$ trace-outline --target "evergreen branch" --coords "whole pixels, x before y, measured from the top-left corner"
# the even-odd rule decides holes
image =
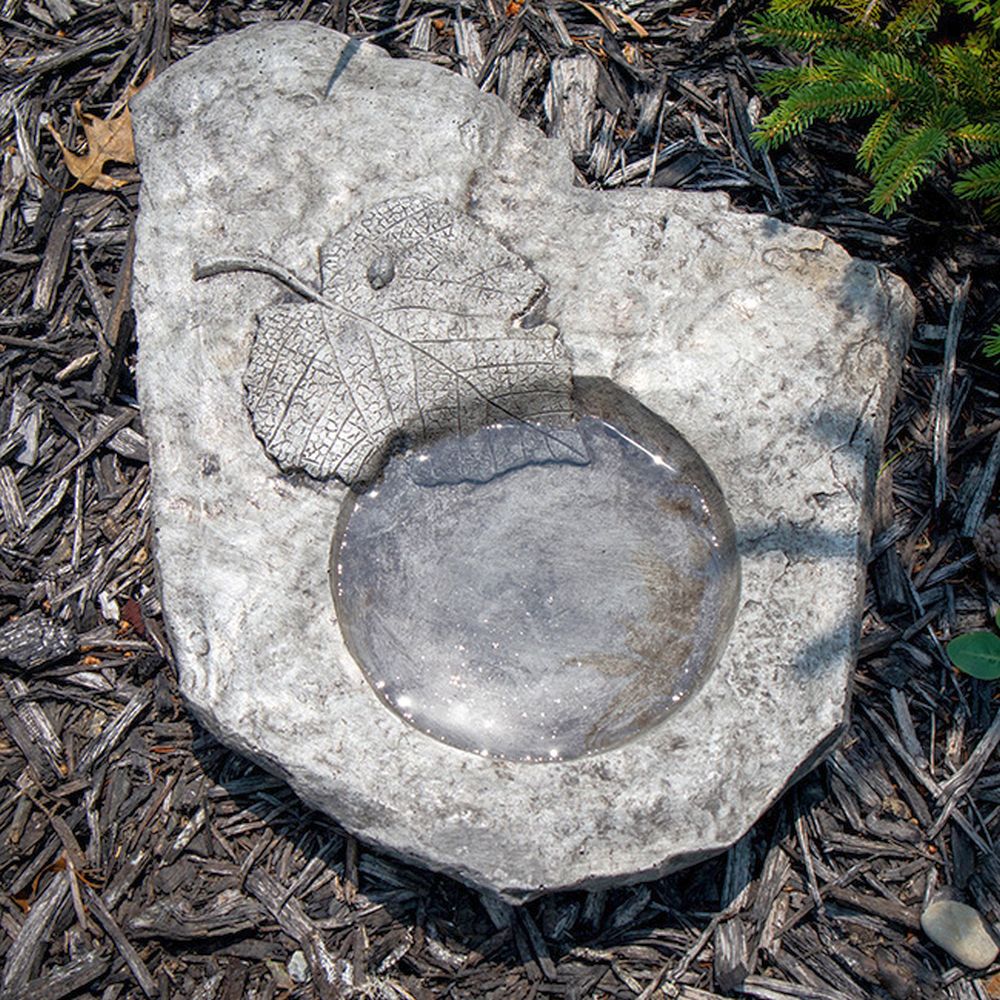
[[[983,352],[986,357],[991,358],[1000,358],[1000,323],[992,328],[991,332],[984,337],[983,344]]]
[[[813,5],[813,0],[773,0],[768,12],[781,14],[792,13],[808,13]]]
[[[878,67],[870,53],[861,54],[848,48],[838,47],[824,47],[816,53],[816,61],[831,78],[846,83],[854,82],[859,79],[871,79],[871,71]],[[878,79],[876,86],[882,87],[883,81]]]
[[[787,93],[797,88],[811,83],[834,80],[834,75],[825,65],[813,63],[807,63],[799,66],[770,71],[762,79],[760,85],[761,91],[770,96]]]
[[[971,119],[990,117],[1000,112],[1000,52],[978,53],[961,46],[941,44],[935,47],[931,54],[931,64],[942,84],[954,94],[961,96],[969,110]]]
[[[1000,31],[1000,4],[992,0],[951,0],[960,11],[971,16],[974,20],[995,32]]]
[[[780,99],[751,136],[756,146],[766,148],[779,145],[821,120],[840,120],[872,116],[856,157],[874,181],[870,201],[875,210],[890,215],[953,150],[992,158],[972,165],[961,173],[953,188],[960,197],[985,199],[985,216],[1000,218],[1000,40],[1000,0],[892,0],[800,0],[769,0],[768,9],[749,23],[752,35],[763,43],[795,49],[811,56],[804,64],[767,74],[761,90]]]
[[[952,134],[954,138],[967,144],[984,146],[988,149],[994,146],[1000,145],[1000,122],[989,123],[983,122],[974,122],[965,124],[954,130]]]
[[[890,20],[885,29],[888,38],[896,42],[907,41],[923,38],[932,32],[936,26],[941,14],[941,6],[939,0],[911,0],[902,7],[897,16]]]
[[[759,148],[768,148],[784,143],[790,138],[800,133],[818,118],[852,118],[872,113],[880,102],[880,93],[868,83],[840,83],[819,82],[799,88],[781,101],[775,110],[764,118],[752,135],[752,139]]]
[[[877,117],[860,145],[857,158],[859,164],[869,171],[875,160],[881,158],[885,151],[898,138],[901,126],[898,108],[892,107],[883,112]]]
[[[928,106],[937,103],[942,95],[940,86],[933,76],[919,64],[896,52],[874,52],[870,58],[871,67],[868,71],[873,80],[878,79],[883,80],[891,93],[891,99],[902,100]]]
[[[905,133],[890,146],[876,164],[873,176],[876,182],[870,197],[870,203],[875,211],[888,215],[895,211],[901,201],[908,197],[942,160],[950,147],[948,133],[938,125],[927,125]]]
[[[761,43],[777,47],[785,47],[808,53],[822,46],[840,44],[870,45],[877,40],[869,32],[860,30],[854,26],[842,24],[830,18],[807,11],[797,11],[774,13],[770,11],[749,20],[750,36]]]
[[[961,198],[1000,198],[1000,158],[996,158],[967,169],[961,173],[959,179],[954,186],[955,193]]]
[[[847,22],[860,25],[866,25],[872,23],[872,15],[881,12],[882,0],[836,0],[834,5],[839,12],[843,14]]]
[[[762,79],[761,88],[765,93],[774,94],[791,91],[804,85],[821,82],[836,83],[851,83],[863,77],[870,64],[868,58],[848,49],[824,46],[816,51],[812,61],[797,66],[771,71]]]

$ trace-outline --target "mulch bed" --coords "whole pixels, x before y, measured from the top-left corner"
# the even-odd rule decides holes
[[[930,183],[907,211],[888,222],[868,215],[847,127],[824,126],[767,158],[747,141],[761,109],[754,80],[779,58],[739,36],[744,0],[691,8],[679,0],[627,0],[615,10],[597,3],[399,2],[194,3],[0,0],[0,132],[4,136],[0,206],[0,623],[0,872],[0,996],[7,998],[477,997],[808,998],[1000,998],[998,968],[974,975],[954,966],[918,929],[923,902],[943,887],[1000,921],[1000,720],[993,686],[954,673],[942,648],[948,637],[986,623],[1000,593],[977,559],[972,538],[992,507],[1000,449],[1000,370],[980,357],[980,335],[1000,317],[1000,240],[941,180]],[[514,911],[458,884],[374,853],[301,804],[285,785],[221,746],[192,720],[179,699],[162,628],[150,547],[147,458],[133,382],[135,339],[128,290],[139,177],[108,193],[71,185],[47,122],[72,146],[80,136],[71,106],[103,116],[127,88],[224,32],[272,18],[305,18],[376,40],[394,56],[429,60],[474,78],[528,120],[564,135],[575,148],[580,184],[725,189],[738,206],[818,229],[905,277],[920,300],[921,315],[894,414],[882,473],[852,725],[839,751],[793,789],[726,855],[672,877],[611,891],[559,893]]]

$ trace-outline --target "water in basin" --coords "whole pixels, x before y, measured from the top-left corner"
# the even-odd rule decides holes
[[[338,622],[350,652],[383,702],[423,733],[463,750],[519,761],[560,761],[605,751],[636,737],[681,707],[717,662],[733,623],[739,583],[732,524],[718,487],[707,467],[673,428],[630,399],[604,388],[577,425],[590,453],[590,463],[530,464],[481,483],[463,481],[427,486],[412,474],[415,462],[442,460],[452,445],[437,441],[390,458],[376,484],[345,502],[333,544],[331,575]],[[514,429],[502,423],[476,431],[477,435],[508,437]]]

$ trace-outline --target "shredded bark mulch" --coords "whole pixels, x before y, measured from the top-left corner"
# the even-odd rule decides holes
[[[948,637],[987,624],[997,602],[998,526],[981,527],[994,507],[1000,456],[1000,370],[980,356],[980,337],[1000,316],[1000,239],[937,178],[891,222],[869,215],[848,126],[823,126],[768,157],[748,141],[762,110],[755,81],[781,58],[740,36],[746,0],[687,7],[682,0],[626,0],[618,6],[579,2],[382,2],[202,3],[0,0],[0,515],[0,996],[7,998],[467,998],[867,998],[1000,998],[1000,967],[976,973],[955,967],[918,929],[924,901],[943,889],[1000,921],[1000,722],[995,687],[955,673],[943,649]],[[150,546],[147,456],[133,380],[135,341],[129,294],[138,180],[133,168],[111,168],[123,184],[107,192],[73,185],[47,123],[73,148],[82,135],[72,105],[105,118],[129,87],[225,32],[266,19],[306,18],[379,43],[395,57],[430,60],[467,76],[573,148],[581,185],[647,185],[727,191],[737,206],[815,228],[905,277],[920,300],[921,316],[894,414],[881,476],[853,720],[840,750],[794,788],[725,856],[656,882],[601,892],[556,894],[514,911],[461,885],[373,852],[300,803],[285,785],[223,747],[193,721],[179,699],[161,624]]]

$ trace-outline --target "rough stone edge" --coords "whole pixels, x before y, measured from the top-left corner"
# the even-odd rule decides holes
[[[887,400],[891,398],[888,389],[888,385],[883,385],[879,404],[880,418],[879,422],[880,426],[873,435],[873,443],[877,441],[880,445],[884,442],[885,428],[889,418],[889,408]],[[686,861],[679,864],[675,863],[665,866],[659,866],[646,872],[636,873],[635,877],[626,880],[638,880],[642,878],[649,878],[656,877],[665,870],[673,870],[690,862]],[[463,877],[463,873],[459,871],[451,871],[447,867],[429,858],[408,856],[403,852],[397,852],[411,860],[416,860],[422,864],[442,870],[459,877]],[[869,496],[861,506],[862,519],[867,514],[868,525],[862,524],[862,534],[870,533],[871,508],[870,499],[871,488],[868,489]],[[288,776],[276,762],[264,760],[258,754],[248,753],[269,769],[278,773],[287,780]],[[619,884],[627,879],[617,876],[613,876],[606,878],[596,878],[592,881],[579,883],[580,885]],[[871,447],[868,452],[869,464],[876,468],[879,456]],[[790,778],[790,782],[801,776],[802,770],[807,769],[817,764],[819,759],[805,763],[799,773]],[[708,852],[715,853],[726,848],[728,843],[705,848]],[[894,295],[900,292],[903,287],[897,278],[894,283]],[[862,576],[859,600],[863,600],[863,593],[864,581]],[[304,797],[312,801],[316,801],[310,797],[307,789],[302,789],[305,793]],[[898,373],[898,366],[892,369],[893,374]],[[317,802],[320,808],[324,808],[322,802]],[[196,708],[196,714],[202,715],[201,711]],[[781,792],[776,792],[772,799],[777,797]],[[233,739],[232,742],[242,742],[237,739]],[[247,753],[247,748],[243,747],[243,752]],[[833,733],[831,739],[837,734]],[[904,295],[909,295],[907,290]],[[520,898],[531,898],[526,896]],[[548,891],[548,888],[541,891]]]

